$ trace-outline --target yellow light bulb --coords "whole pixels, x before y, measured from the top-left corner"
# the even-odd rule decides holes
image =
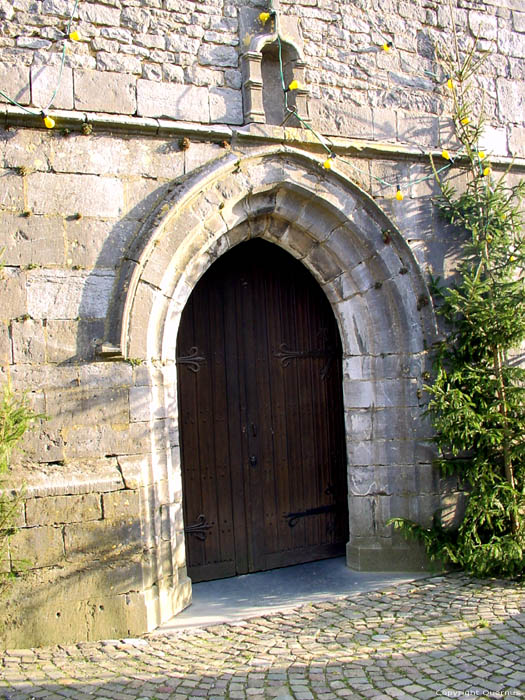
[[[449,78],[446,83],[447,87],[452,90],[454,87],[453,79]]]
[[[509,262],[515,262],[516,260],[516,256],[512,255],[509,258]]]
[[[323,163],[323,167],[328,170],[330,170],[332,167],[332,160],[330,155]]]
[[[52,118],[46,115],[45,117],[44,115],[44,123],[46,127],[46,128],[51,129],[55,127],[55,120]]]
[[[470,120],[470,118],[469,117],[465,117],[461,119],[461,123],[462,125],[466,125],[469,124]]]
[[[386,52],[388,52],[391,50],[392,46],[392,42],[386,42],[382,45],[382,49]]]
[[[299,87],[299,82],[296,80],[293,80],[290,84],[289,83],[288,90],[293,91],[298,89]]]
[[[395,196],[396,200],[401,201],[404,199],[404,196],[400,189],[398,188]]]
[[[479,159],[481,160],[485,159],[486,155],[487,154],[483,151],[479,151],[478,154]]]
[[[490,234],[488,235],[487,235],[486,239],[488,243],[492,242],[493,238]]]
[[[79,32],[75,30],[69,34],[69,39],[73,41],[80,41],[81,38]]]
[[[261,12],[259,15],[259,19],[264,26],[267,21],[268,21],[271,15],[267,12]]]
[[[448,151],[449,150],[443,149],[441,154],[444,159],[449,160],[450,160],[450,155]]]
[[[488,165],[483,171],[483,176],[488,176],[491,174],[492,170]]]

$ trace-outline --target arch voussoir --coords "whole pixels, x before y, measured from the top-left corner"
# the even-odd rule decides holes
[[[415,427],[413,417],[421,409],[418,391],[426,361],[426,349],[434,343],[436,325],[427,289],[418,264],[399,230],[367,194],[339,172],[322,170],[318,158],[283,146],[239,157],[233,154],[203,168],[198,174],[175,186],[141,233],[143,240],[135,244],[135,264],[128,284],[121,283],[119,306],[127,309],[120,328],[124,355],[174,364],[177,332],[182,310],[198,280],[219,256],[242,241],[259,236],[287,250],[309,269],[327,294],[339,325],[344,355],[344,386],[349,482],[356,485],[355,469],[372,474],[380,465],[383,478],[394,484],[402,470],[416,470],[416,444],[422,433]],[[406,515],[394,489],[386,495],[374,479],[369,480],[366,494],[350,489],[351,536],[347,554],[350,566],[394,569],[401,558],[407,567],[407,547],[393,539],[379,508],[391,515]],[[178,450],[172,450],[171,469],[179,469]],[[172,431],[176,434],[178,417],[172,416]],[[398,426],[394,435],[387,428],[393,422]],[[371,508],[375,508],[375,520],[369,517]]]

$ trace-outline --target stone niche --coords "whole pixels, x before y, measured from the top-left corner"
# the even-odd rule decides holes
[[[308,121],[309,116],[307,103],[308,91],[304,86],[306,64],[304,59],[297,19],[272,15],[263,28],[256,12],[248,9],[242,9],[240,15],[241,45],[243,49],[241,54],[242,84],[245,124],[260,123],[275,125],[300,126],[300,121],[295,114],[303,121]],[[292,81],[297,81],[299,87],[293,91],[287,89]]]

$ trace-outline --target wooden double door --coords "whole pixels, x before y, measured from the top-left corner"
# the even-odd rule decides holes
[[[342,555],[348,536],[347,493],[340,338],[332,309],[318,284],[302,264],[278,247],[259,239],[237,245],[213,264],[195,288],[183,312],[177,342],[177,353],[184,511],[188,573],[194,581],[209,580]]]

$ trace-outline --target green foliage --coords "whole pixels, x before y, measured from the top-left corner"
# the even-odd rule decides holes
[[[16,397],[8,383],[4,388],[0,408],[0,477],[8,471],[12,452],[24,434],[33,422],[42,417],[30,408],[26,395]],[[15,521],[20,505],[22,494],[13,497],[9,492],[0,490],[0,563],[4,560],[10,537],[16,532]],[[9,561],[9,575],[13,575],[20,567],[21,562]]]
[[[405,533],[422,541],[431,557],[455,564],[478,576],[519,577],[525,572],[525,370],[509,362],[509,354],[525,341],[525,243],[522,201],[525,195],[525,180],[513,185],[507,183],[508,172],[495,179],[488,157],[477,147],[483,120],[472,116],[472,80],[477,66],[472,49],[456,71],[450,61],[448,67],[448,87],[452,94],[456,134],[461,145],[459,153],[467,175],[467,184],[460,193],[447,182],[442,182],[434,166],[441,192],[437,203],[444,218],[469,235],[459,269],[459,281],[449,289],[434,287],[433,292],[447,331],[447,339],[436,348],[434,382],[426,388],[430,396],[429,408],[440,453],[439,464],[444,475],[457,475],[469,493],[464,519],[457,530],[445,531],[437,518],[432,528],[424,528],[407,520],[397,519],[391,522]]]

